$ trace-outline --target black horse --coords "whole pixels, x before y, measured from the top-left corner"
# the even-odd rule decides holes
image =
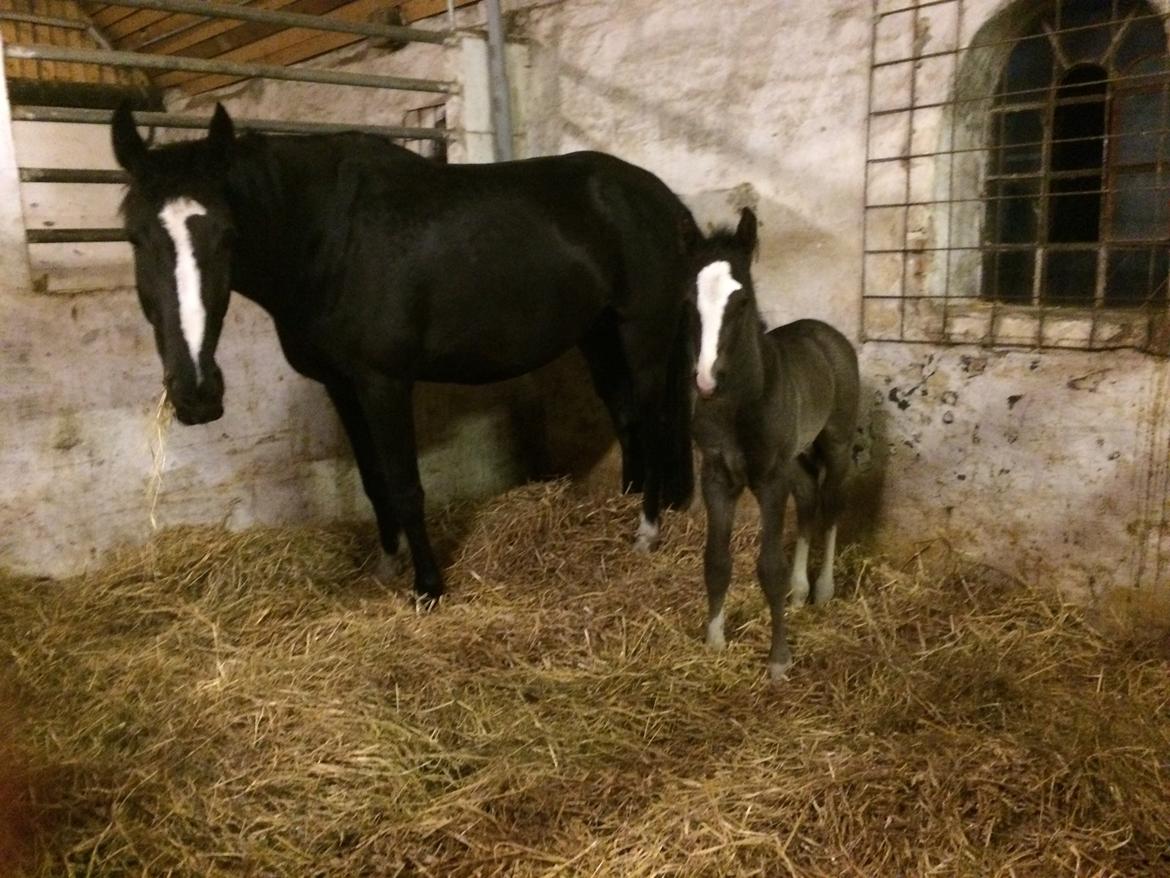
[[[859,405],[859,372],[855,349],[841,333],[819,320],[801,320],[764,332],[749,269],[757,246],[755,214],[744,209],[736,232],[718,231],[700,246],[696,287],[701,342],[695,374],[699,396],[693,419],[694,436],[702,454],[702,489],[708,520],[704,567],[709,603],[707,645],[724,648],[724,601],[732,570],[729,544],[736,502],[747,485],[759,502],[761,534],[757,573],[772,614],[772,639],[768,665],[771,678],[780,679],[791,663],[784,618],[784,560],[781,544],[785,507],[790,493],[796,500],[799,533],[788,592],[794,605],[808,598],[807,562],[811,531],[818,518],[825,530],[824,561],[813,593],[816,604],[832,598],[836,522],[843,505],[842,484],[848,470]]]
[[[123,205],[125,227],[134,249],[139,299],[155,333],[167,389],[179,421],[197,425],[222,416],[224,383],[214,357],[231,289],[259,303],[272,317],[285,355],[295,370],[324,384],[349,436],[366,492],[376,512],[385,569],[401,569],[400,530],[409,543],[417,593],[431,601],[442,593],[441,577],[426,533],[412,417],[412,387],[416,381],[476,384],[510,378],[544,365],[575,344],[581,348],[618,431],[626,485],[644,493],[637,547],[648,551],[657,542],[660,505],[685,505],[694,487],[688,430],[690,339],[686,301],[688,258],[700,237],[690,212],[655,175],[605,154],[585,153],[489,165],[446,166],[431,162],[382,138],[360,135],[236,137],[229,115],[218,105],[206,138],[148,149],[124,105],[111,124],[115,156],[132,178]]]

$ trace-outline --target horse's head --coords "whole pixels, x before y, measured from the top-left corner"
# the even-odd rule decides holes
[[[130,108],[124,104],[114,114],[112,125],[113,148],[118,162],[130,174],[130,183],[122,207],[125,228],[134,251],[137,289],[142,309],[153,327],[168,394],[180,422],[200,425],[223,415],[223,379],[214,356],[229,298],[231,250],[234,229],[223,186],[234,143],[233,125],[224,108],[217,106],[206,138],[149,149],[137,131]]]
[[[696,295],[699,329],[698,355],[695,374],[696,389],[703,398],[715,397],[725,380],[736,371],[737,361],[758,351],[758,336],[761,329],[750,269],[757,247],[757,220],[751,209],[743,208],[736,231],[718,230],[706,238],[699,249],[697,261]]]

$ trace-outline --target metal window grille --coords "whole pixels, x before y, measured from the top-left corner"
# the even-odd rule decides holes
[[[1096,349],[1130,347],[1170,352],[1167,285],[1170,244],[1170,75],[1165,18],[1143,0],[1020,0],[986,21],[969,20],[962,0],[908,3],[903,0],[880,0],[874,17],[867,140],[862,322],[867,340]]]

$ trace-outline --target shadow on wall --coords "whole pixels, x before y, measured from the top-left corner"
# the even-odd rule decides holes
[[[888,413],[881,403],[882,391],[863,373],[861,377],[860,415],[853,448],[854,467],[846,487],[847,505],[841,521],[842,540],[848,544],[856,543],[866,546],[873,542],[879,528],[889,453],[889,434]]]

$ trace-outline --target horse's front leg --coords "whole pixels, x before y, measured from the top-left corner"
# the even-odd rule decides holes
[[[355,382],[356,394],[369,429],[376,456],[385,477],[387,503],[390,513],[405,533],[411,552],[415,575],[414,587],[417,595],[430,605],[436,602],[443,592],[442,580],[425,527],[424,508],[424,494],[419,476],[413,419],[412,386],[410,382],[374,376]]]
[[[785,613],[786,569],[782,546],[782,535],[788,491],[786,475],[781,467],[778,472],[758,486],[752,486],[760,506],[760,549],[757,564],[759,582],[768,602],[771,615],[771,645],[768,660],[768,671],[772,681],[779,681],[784,677],[793,662],[787,640]]]
[[[349,383],[342,381],[326,382],[326,389],[337,411],[350,443],[364,489],[374,510],[379,532],[381,553],[375,574],[382,579],[395,578],[405,572],[409,559],[401,542],[401,529],[391,509],[386,481],[370,432],[354,389]]]
[[[709,604],[708,620],[706,630],[706,644],[713,649],[722,649],[726,646],[724,630],[725,617],[724,604],[732,573],[730,542],[736,503],[743,486],[735,484],[724,466],[716,456],[704,453],[702,469],[702,493],[707,515],[707,531],[704,558],[704,576]]]

